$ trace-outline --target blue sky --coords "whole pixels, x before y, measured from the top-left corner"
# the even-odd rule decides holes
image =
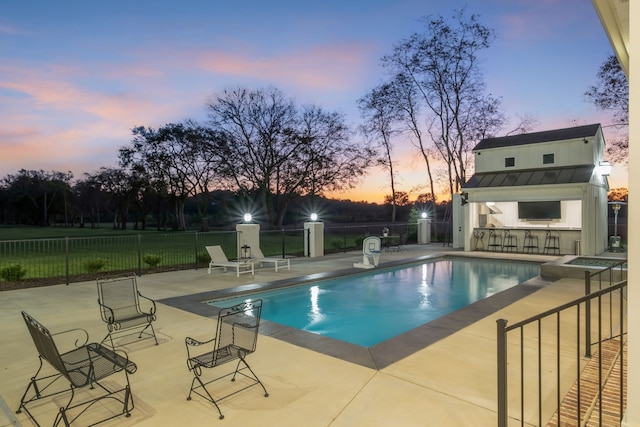
[[[208,0],[148,1],[25,0],[0,2],[0,177],[25,169],[72,171],[77,178],[102,166],[116,166],[118,148],[130,142],[133,126],[158,126],[187,119],[205,120],[207,98],[223,89],[240,85],[250,88],[276,87],[300,103],[315,103],[327,110],[345,113],[348,123],[355,126],[360,120],[356,102],[385,77],[379,61],[398,42],[421,29],[420,18],[434,13],[450,17],[456,9],[467,6],[468,12],[480,15],[480,21],[497,32],[498,38],[484,56],[482,65],[490,93],[501,98],[506,113],[513,121],[525,114],[535,117],[537,131],[609,120],[584,99],[584,91],[595,82],[596,71],[612,50],[589,0],[477,0],[470,3],[456,0],[387,0],[306,2],[255,0],[221,2]],[[400,189],[417,195],[424,168],[408,143],[397,142]],[[358,189],[333,196],[379,202],[389,189],[383,173],[372,173]]]

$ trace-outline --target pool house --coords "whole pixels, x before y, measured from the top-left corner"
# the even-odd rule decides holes
[[[501,137],[483,139],[474,149],[475,174],[463,185],[459,203],[453,203],[459,214],[454,216],[461,222],[454,229],[459,247],[469,250],[480,250],[554,254],[596,255],[607,249],[607,195],[609,188],[607,177],[610,167],[603,157],[605,143],[600,123],[582,126]]]

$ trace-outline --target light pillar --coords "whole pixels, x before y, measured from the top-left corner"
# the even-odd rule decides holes
[[[249,256],[250,248],[260,248],[260,228],[259,224],[246,223],[236,224],[237,238],[237,258],[243,258]]]
[[[304,250],[305,256],[312,257],[317,257],[324,256],[324,222],[304,222]]]
[[[419,218],[417,221],[418,229],[417,244],[427,244],[431,243],[431,220],[428,218]]]

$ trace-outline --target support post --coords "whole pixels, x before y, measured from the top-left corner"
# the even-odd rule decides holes
[[[585,302],[585,357],[591,357],[591,299],[587,299]],[[591,292],[591,274],[589,270],[585,270],[585,295],[589,295]]]
[[[282,228],[282,234],[281,232],[282,242],[282,258],[284,259],[286,256],[285,237],[285,230],[286,229]]]
[[[506,330],[507,320],[503,319],[499,319],[497,322],[497,375],[498,382],[497,387],[497,405],[498,427],[507,427],[508,416],[507,403],[507,355]]]

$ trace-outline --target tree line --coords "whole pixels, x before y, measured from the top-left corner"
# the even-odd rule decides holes
[[[186,207],[194,212],[202,228],[207,229],[214,211],[231,215],[234,210],[250,212],[268,226],[281,227],[287,220],[287,212],[302,199],[313,211],[326,193],[355,187],[372,167],[382,167],[388,174],[391,192],[384,200],[390,208],[390,220],[395,223],[397,208],[411,204],[406,193],[397,188],[396,175],[400,166],[394,156],[396,143],[412,144],[424,162],[424,183],[414,204],[426,205],[433,213],[442,201],[437,199],[437,188],[443,188],[449,196],[459,191],[471,168],[471,149],[483,139],[495,135],[528,132],[536,121],[524,115],[512,131],[505,132],[506,117],[499,98],[487,92],[480,60],[482,51],[490,48],[496,32],[480,23],[479,16],[461,9],[449,19],[436,15],[424,18],[422,30],[395,44],[382,61],[387,78],[357,101],[363,122],[355,129],[349,129],[344,115],[324,109],[317,105],[299,105],[277,88],[252,89],[241,87],[230,88],[211,96],[206,105],[207,120],[204,124],[189,120],[155,128],[140,126],[132,128],[132,141],[118,150],[118,166],[103,167],[76,180],[71,173],[22,170],[3,178],[0,184],[1,223],[50,224],[61,216],[66,224],[99,224],[107,213],[115,228],[125,228],[128,221],[133,221],[134,227],[144,229],[151,218],[159,228],[188,229]],[[608,58],[598,74],[598,83],[586,92],[587,98],[602,110],[611,112],[617,124],[628,125],[628,86],[615,59]],[[611,158],[623,158],[629,140],[608,147]]]

